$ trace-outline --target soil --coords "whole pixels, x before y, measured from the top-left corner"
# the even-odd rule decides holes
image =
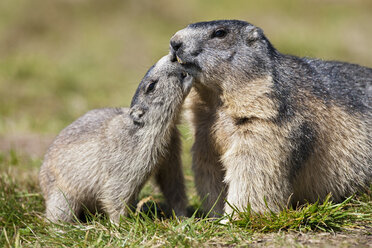
[[[254,234],[252,246],[257,247],[359,247],[372,247],[372,225],[366,225],[358,228],[347,229],[341,232],[333,233],[322,233],[324,232],[316,233],[288,233]]]

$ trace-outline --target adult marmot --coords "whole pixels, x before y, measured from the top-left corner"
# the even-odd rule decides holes
[[[289,202],[293,204],[316,201],[331,193],[335,201],[340,201],[354,192],[365,189],[372,181],[372,139],[371,135],[372,121],[371,111],[372,77],[372,69],[353,64],[296,57],[279,53],[264,35],[261,29],[243,21],[234,20],[193,23],[176,33],[170,41],[173,57],[191,74],[196,78],[195,89],[191,98],[192,122],[195,129],[195,143],[193,147],[193,165],[197,190],[202,198],[208,196],[204,203],[206,209],[210,209],[222,191],[222,196],[215,209],[218,214],[223,212],[223,198],[242,211],[249,202],[253,210],[259,212],[267,210],[265,198],[269,209],[277,211]],[[233,212],[229,205],[225,204],[224,209],[227,214]]]

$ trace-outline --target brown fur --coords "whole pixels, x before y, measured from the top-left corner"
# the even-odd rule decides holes
[[[221,198],[214,209],[216,214],[222,213],[222,206],[224,197],[240,209],[250,203],[253,210],[260,212],[266,209],[265,198],[270,209],[275,211],[286,205],[291,197],[290,203],[294,205],[308,201],[314,202],[319,198],[323,199],[328,193],[332,193],[334,200],[339,201],[346,195],[353,193],[358,185],[366,183],[357,181],[363,177],[349,165],[352,160],[363,160],[367,163],[368,156],[367,135],[371,127],[358,118],[354,118],[337,106],[327,106],[324,102],[305,90],[296,101],[304,107],[306,111],[303,116],[299,116],[281,126],[271,120],[277,113],[277,103],[270,96],[272,82],[270,77],[248,83],[250,87],[238,91],[226,90],[221,96],[196,85],[194,92],[187,98],[188,113],[194,127],[195,143],[192,150],[196,184],[200,196],[208,196],[204,203],[205,209],[210,209],[222,191]],[[303,167],[300,173],[289,184],[287,179],[291,177],[290,169],[282,165],[286,161],[294,144],[286,138],[304,119],[308,119],[317,124],[318,139],[314,147],[313,154]],[[232,213],[230,205],[225,205],[225,212]],[[226,184],[230,186],[226,193]]]
[[[207,197],[203,204],[206,210],[210,209],[220,193],[228,201],[223,210],[221,198],[217,203],[213,215],[233,212],[230,204],[243,211],[250,202],[253,211],[260,212],[267,211],[267,207],[276,212],[289,203],[293,205],[307,201],[323,200],[329,192],[335,201],[340,201],[355,192],[365,190],[372,181],[372,117],[371,113],[372,87],[372,69],[357,65],[343,62],[304,58],[282,54],[274,48],[261,29],[247,22],[236,20],[217,20],[209,22],[194,23],[179,31],[171,38],[170,45],[172,58],[182,64],[187,71],[196,78],[195,91],[189,98],[192,124],[195,130],[195,143],[193,147],[193,166],[197,188],[201,198]]]

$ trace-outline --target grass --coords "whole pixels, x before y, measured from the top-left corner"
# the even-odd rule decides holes
[[[148,68],[168,51],[169,38],[178,30],[192,22],[216,19],[242,19],[262,27],[268,37],[280,52],[304,56],[347,61],[372,67],[372,56],[370,46],[372,35],[370,29],[372,5],[370,0],[340,1],[302,0],[223,1],[219,0],[192,1],[170,0],[149,1],[145,0],[81,0],[77,1],[65,0],[44,1],[40,0],[0,0],[0,246],[57,247],[180,246],[240,246],[249,245],[296,246],[311,245],[313,240],[317,240],[317,244],[338,245],[345,241],[345,245],[367,246],[371,233],[372,193],[352,197],[339,205],[331,202],[304,205],[301,209],[286,209],[279,213],[255,214],[249,210],[237,213],[240,219],[231,219],[231,224],[223,225],[218,221],[196,216],[180,220],[156,218],[139,213],[125,218],[119,227],[111,225],[104,216],[92,216],[89,223],[63,224],[46,223],[43,217],[44,206],[37,180],[37,176],[46,144],[39,144],[37,137],[53,137],[68,124],[90,109],[111,106],[128,106],[136,87]],[[182,124],[184,151],[183,158],[189,203],[195,210],[202,204],[196,193],[190,166],[191,162],[190,151],[192,140],[188,127]],[[151,196],[156,202],[163,201],[162,197],[152,183],[147,183],[141,193],[141,199]]]
[[[281,52],[305,56],[348,61],[372,67],[370,47],[372,36],[370,29],[372,5],[369,0],[345,1],[340,2],[336,1],[303,0],[297,1],[290,0],[276,1],[272,0],[254,1],[237,0],[233,3],[226,1],[172,1],[166,0],[156,1],[82,0],[78,1],[62,0],[49,1],[37,0],[1,0],[0,8],[0,134],[29,133],[55,134],[89,109],[110,106],[128,106],[132,96],[141,78],[150,66],[168,51],[170,37],[178,30],[195,21],[232,18],[246,20],[262,27],[268,37]]]
[[[329,232],[340,231],[344,227],[359,221],[372,222],[372,215],[369,213],[361,213],[356,210],[368,204],[370,209],[372,206],[370,201],[362,202],[356,199],[351,196],[341,203],[335,204],[330,199],[332,195],[328,195],[325,200],[321,203],[318,201],[312,204],[308,203],[298,209],[286,208],[279,213],[275,213],[271,211],[263,214],[258,214],[252,213],[249,206],[244,212],[238,212],[238,220],[230,220],[235,224],[242,227],[263,232],[292,231],[306,232],[307,231],[320,231]],[[353,204],[353,208],[351,208],[351,203]]]
[[[37,181],[37,171],[41,161],[11,151],[0,156],[0,247],[19,247],[119,247],[123,246],[162,247],[181,247],[233,245],[245,245],[254,244],[257,234],[271,233],[278,234],[277,239],[281,234],[306,233],[315,234],[321,232],[328,232],[332,233],[359,230],[372,225],[372,193],[368,193],[348,198],[344,202],[336,204],[331,202],[329,198],[321,203],[307,204],[296,210],[288,208],[279,213],[268,212],[264,214],[253,213],[248,206],[245,212],[237,212],[238,218],[230,218],[229,224],[221,224],[220,219],[201,218],[196,210],[191,218],[163,218],[153,207],[147,212],[134,212],[127,217],[123,218],[119,226],[113,225],[105,216],[97,215],[89,215],[87,223],[77,222],[73,224],[63,223],[51,224],[43,218],[44,204]],[[151,194],[156,201],[161,200],[161,196],[146,188],[142,193],[142,198]],[[291,245],[289,241],[274,241],[276,245],[282,244]],[[196,201],[194,208],[200,207],[200,201]],[[369,236],[365,233],[361,237]],[[148,189],[151,184],[146,185]],[[192,183],[189,178],[188,183]]]

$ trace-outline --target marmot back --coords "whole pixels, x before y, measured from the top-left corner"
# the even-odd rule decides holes
[[[192,23],[184,29],[177,32],[170,41],[173,59],[178,61],[186,70],[196,78],[195,93],[191,94],[190,107],[193,114],[192,119],[195,130],[195,143],[193,147],[193,165],[198,191],[202,198],[209,194],[204,207],[209,209],[217,199],[220,192],[210,189],[217,188],[225,194],[229,203],[243,210],[249,202],[254,211],[262,212],[267,209],[264,201],[265,197],[269,208],[276,211],[287,204],[288,198],[293,205],[325,198],[330,192],[336,202],[356,192],[367,188],[372,181],[372,117],[371,113],[372,69],[357,65],[340,62],[303,58],[282,54],[273,47],[260,28],[243,21],[232,20]],[[216,206],[216,212],[222,212],[223,203],[219,201]],[[226,204],[225,211],[229,213],[233,210]]]

